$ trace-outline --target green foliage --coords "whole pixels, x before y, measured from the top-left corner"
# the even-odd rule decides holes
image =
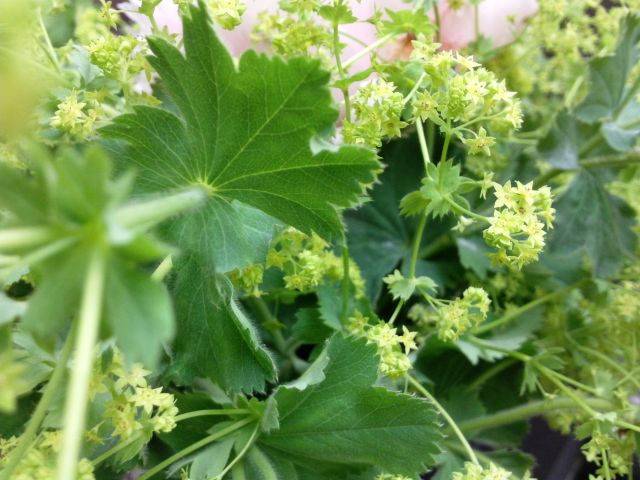
[[[426,473],[440,480],[528,479],[535,459],[520,452],[528,418],[543,415],[554,428],[581,441],[584,460],[593,464],[598,480],[615,480],[629,475],[639,436],[640,266],[637,240],[640,208],[639,0],[603,6],[591,0],[537,0],[538,10],[520,32],[518,17],[513,21],[514,42],[493,49],[490,32],[457,49],[445,49],[451,21],[440,21],[442,1],[407,1],[407,9],[377,10],[365,19],[349,0],[282,0],[278,9],[267,13],[243,0],[174,0],[182,16],[182,35],[173,32],[158,0],[144,0],[135,16],[109,2],[0,1],[0,480],[36,478],[92,480],[138,475],[140,480],[416,480]],[[249,50],[234,59],[214,28],[233,29],[245,21],[262,53]],[[377,38],[365,44],[353,35],[348,24],[367,23]],[[481,0],[471,0],[466,8],[476,14]],[[448,9],[461,9],[465,1],[449,2]]]
[[[279,429],[261,439],[261,443],[274,455],[282,455],[311,470],[332,472],[335,477],[338,472],[364,466],[379,466],[388,471],[408,475],[417,475],[432,461],[439,436],[436,431],[437,417],[425,401],[372,386],[377,376],[377,363],[373,347],[365,345],[364,341],[343,338],[338,334],[332,338],[325,351],[311,367],[305,376],[293,384],[279,388],[274,395],[280,412]],[[407,442],[404,449],[396,449],[391,446],[400,438]],[[348,389],[342,388],[346,381],[350,385]],[[334,412],[328,418],[326,411]]]

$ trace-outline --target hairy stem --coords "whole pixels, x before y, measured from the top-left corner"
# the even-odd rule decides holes
[[[421,216],[419,222],[415,236],[412,251],[411,262],[409,268],[409,277],[414,279],[416,272],[417,264],[420,248],[421,243],[428,216],[428,214],[425,210]]]
[[[100,248],[96,248],[92,253],[89,263],[84,286],[77,333],[75,344],[75,354],[72,372],[66,396],[64,419],[64,429],[62,445],[58,458],[57,480],[67,480],[75,477],[84,431],[88,392],[94,357],[94,349],[98,334],[103,298],[105,266],[105,254]]]
[[[569,409],[576,409],[577,407],[573,399],[565,397],[559,397],[549,400],[542,400],[531,402],[484,416],[460,422],[458,425],[461,430],[468,433],[481,430],[486,430],[496,428],[518,422],[551,411]],[[591,407],[606,410],[611,409],[612,405],[609,401],[596,398],[587,398],[583,401]]]
[[[394,34],[387,34],[376,41],[350,58],[345,61],[342,65],[345,70],[347,69],[361,58],[383,45],[391,39],[393,38]]]
[[[474,464],[479,465],[480,464],[474,452],[466,438],[459,427],[448,413],[429,391],[425,388],[415,379],[408,374],[407,378],[410,384],[420,393],[431,402],[443,417],[448,424],[464,448],[469,458]]]
[[[478,327],[474,330],[474,334],[481,334],[502,326],[508,323],[522,315],[528,311],[533,309],[538,306],[546,303],[558,297],[566,294],[573,290],[576,286],[571,286],[560,290],[547,294],[519,307],[509,311],[500,318],[486,324]]]

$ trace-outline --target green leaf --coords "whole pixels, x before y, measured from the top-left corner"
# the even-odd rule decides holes
[[[561,112],[556,118],[552,126],[547,134],[539,143],[538,149],[542,157],[550,163],[553,167],[564,170],[571,170],[579,167],[581,155],[580,148],[588,142],[598,131],[598,127],[589,125],[581,121],[571,114],[567,112]]]
[[[637,100],[632,99],[629,104],[620,114],[616,119],[602,124],[601,129],[602,135],[609,146],[614,150],[618,152],[626,152],[630,150],[635,146],[637,139],[640,134],[640,124],[637,119],[640,118],[640,104]]]
[[[258,335],[251,322],[234,298],[231,285],[225,277],[217,277],[213,269],[207,269],[204,261],[196,256],[191,256],[180,264],[174,288],[176,299],[176,308],[180,315],[176,335],[174,363],[172,367],[172,372],[180,382],[188,382],[195,376],[205,376],[217,383],[227,392],[249,392],[255,390],[264,391],[266,381],[274,380],[276,375],[275,367],[272,359],[260,342]]]
[[[325,351],[310,368],[314,372],[309,381],[279,388],[274,394],[280,413],[280,429],[260,438],[260,444],[276,456],[291,459],[295,464],[319,471],[331,472],[349,467],[362,470],[368,466],[377,466],[389,472],[407,475],[416,475],[424,471],[438,451],[437,443],[440,439],[436,414],[425,400],[372,386],[376,380],[378,366],[374,346],[366,344],[364,340],[343,337],[339,333],[329,342]],[[401,443],[404,447],[396,448]]]
[[[343,24],[350,24],[358,21],[357,17],[354,16],[349,6],[344,4],[327,5],[321,6],[318,12],[320,16],[331,23],[336,25]]]
[[[487,278],[487,273],[491,267],[491,261],[488,255],[492,250],[479,235],[467,237],[457,237],[455,241],[458,249],[458,256],[463,267],[470,269],[482,279]]]
[[[162,344],[170,339],[174,331],[173,311],[170,298],[166,288],[163,284],[153,281],[147,274],[138,272],[132,266],[118,260],[110,262],[106,278],[105,288],[108,293],[105,297],[105,310],[106,320],[117,339],[117,344],[122,350],[127,360],[133,362],[137,361],[141,362],[146,366],[153,367],[161,348]]]
[[[616,273],[626,259],[634,250],[637,238],[631,228],[635,221],[634,211],[620,199],[608,193],[598,178],[588,171],[581,171],[573,180],[565,192],[554,204],[557,210],[555,227],[551,234],[546,251],[550,254],[567,254],[581,249],[589,260],[592,268],[597,276],[607,276]]]
[[[437,284],[430,278],[425,276],[406,278],[401,274],[399,270],[395,270],[394,272],[383,279],[384,283],[388,284],[389,288],[394,300],[401,299],[405,301],[410,299],[418,288],[418,291],[425,290],[431,293],[435,293],[437,289]]]
[[[409,9],[397,10],[385,9],[388,19],[383,21],[379,29],[381,35],[392,34],[399,34],[408,33],[429,35],[435,31],[435,26],[428,16],[418,10]]]
[[[189,472],[189,476],[190,480],[208,480],[220,474],[224,469],[229,459],[235,440],[233,437],[216,443],[200,452],[195,456]]]
[[[638,59],[638,50],[637,45],[640,38],[640,15],[630,15],[622,19],[619,42],[613,55],[592,60],[589,65],[590,81],[589,93],[576,111],[576,115],[585,122],[592,123],[604,118],[616,118],[627,97],[627,84],[629,76]]]
[[[454,165],[452,160],[441,161],[437,166],[431,163],[427,165],[427,174],[422,181],[423,185],[418,192],[413,192],[405,197],[400,204],[403,215],[415,215],[424,211],[436,218],[441,217],[452,211],[451,200],[460,205],[467,206],[468,202],[459,194],[467,190],[469,183],[468,179],[460,175],[461,168],[459,164]]]
[[[357,146],[334,147],[312,150],[311,141],[317,133],[328,131],[338,117],[327,86],[329,74],[322,70],[319,62],[304,58],[293,59],[287,62],[248,51],[242,56],[237,70],[230,55],[216,36],[204,7],[192,7],[189,15],[183,16],[185,55],[161,38],[151,38],[148,43],[154,55],[150,60],[180,112],[179,117],[166,110],[148,107],[136,107],[134,113],[121,116],[101,131],[103,136],[128,142],[119,155],[123,164],[136,166],[140,173],[138,187],[140,192],[153,192],[194,184],[206,185],[210,193],[207,209],[177,222],[171,230],[171,238],[178,238],[180,247],[195,248],[209,255],[211,261],[223,271],[244,266],[253,258],[253,245],[235,239],[250,239],[254,233],[252,227],[243,232],[245,218],[234,209],[233,200],[253,207],[307,233],[314,231],[326,239],[340,236],[343,228],[337,210],[354,205],[361,200],[364,185],[374,182],[379,165],[372,151]],[[272,231],[262,218],[260,232]]]

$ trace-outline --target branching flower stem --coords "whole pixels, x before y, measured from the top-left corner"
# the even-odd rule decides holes
[[[97,247],[92,253],[86,275],[75,343],[75,354],[72,372],[66,395],[63,440],[58,459],[57,480],[67,480],[75,477],[78,459],[84,431],[89,386],[94,358],[94,348],[97,340],[103,300],[105,269],[105,255],[101,248]]]
[[[251,423],[256,421],[255,418],[248,418],[236,422],[194,443],[161,462],[138,478],[138,480],[148,480],[163,470],[179,460],[204,447],[216,441],[221,439]]]
[[[450,427],[464,448],[469,458],[474,464],[479,465],[480,464],[476,455],[463,433],[459,427],[448,413],[429,391],[420,384],[416,379],[409,375],[407,375],[408,382],[421,394],[430,401],[443,417]]]
[[[343,62],[342,66],[345,70],[347,69],[361,58],[380,47],[393,38],[395,35],[390,33],[380,38],[366,48],[357,53],[350,58]]]
[[[528,311],[538,306],[551,301],[560,296],[567,294],[577,287],[577,285],[573,285],[563,289],[547,294],[519,307],[509,311],[499,318],[493,321],[475,328],[473,333],[477,335],[482,334],[500,327],[519,317]]]
[[[5,467],[0,473],[0,480],[9,480],[13,472],[23,458],[35,439],[42,422],[52,401],[56,396],[64,378],[65,372],[72,348],[74,335],[72,330],[68,335],[55,367],[38,405],[33,413],[26,429],[19,439],[18,444],[12,453]]]
[[[557,398],[546,400],[548,399],[531,402],[484,416],[460,422],[458,425],[461,430],[468,433],[495,428],[525,420],[531,417],[539,415],[551,411],[571,409],[577,408],[575,402],[572,398],[564,397],[555,397]],[[611,403],[607,400],[595,398],[587,398],[583,401],[591,407],[603,410],[610,410],[612,407]]]

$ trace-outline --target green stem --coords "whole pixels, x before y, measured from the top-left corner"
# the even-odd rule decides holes
[[[416,128],[420,146],[422,156],[425,167],[425,170],[430,161],[430,155],[428,145],[426,141],[425,136],[423,125],[421,120],[418,118],[416,121]]]
[[[191,188],[184,191],[163,197],[124,206],[119,209],[115,212],[116,221],[124,227],[139,230],[144,230],[168,218],[176,215],[186,210],[193,208],[206,199],[207,195],[203,188]]]
[[[427,220],[428,216],[428,212],[424,211],[420,218],[415,236],[414,241],[411,258],[411,262],[409,268],[409,278],[415,278],[416,271],[418,258],[423,235]]]
[[[437,2],[434,2],[434,5],[433,5],[435,21],[437,29],[436,30],[436,42],[439,43],[441,42],[441,17],[439,7]]]
[[[154,271],[151,276],[152,280],[158,282],[162,282],[173,267],[172,255],[167,255],[162,261]]]
[[[347,244],[346,238],[343,239],[342,252],[343,276],[341,284],[342,304],[341,319],[343,325],[346,325],[350,309],[350,287],[351,285],[349,269],[350,265],[349,250]]]
[[[340,79],[344,81],[345,75],[345,71],[342,64],[340,44],[340,37],[339,24],[333,24],[333,48],[336,65]],[[351,121],[351,104],[348,86],[344,86],[341,90],[344,98],[345,106],[345,118],[347,121]]]
[[[10,457],[4,468],[0,473],[0,480],[9,480],[13,472],[25,455],[28,449],[32,444],[36,436],[44,418],[52,401],[56,396],[64,378],[65,371],[73,344],[73,340],[74,334],[70,332],[67,338],[48,383],[40,400],[30,419],[26,429],[20,437],[17,445],[12,452]]]
[[[525,420],[531,417],[559,410],[572,409],[576,409],[576,405],[573,399],[564,397],[558,397],[550,400],[543,400],[531,402],[484,416],[460,422],[458,426],[463,431],[468,433],[483,430],[487,430],[495,428]],[[604,410],[610,410],[612,406],[610,402],[606,400],[594,398],[588,398],[583,401],[592,407]]]
[[[407,378],[410,384],[420,393],[431,402],[443,417],[453,431],[464,448],[469,458],[474,464],[479,465],[480,464],[474,452],[466,438],[458,426],[453,419],[437,400],[415,379],[411,376],[407,374]]]
[[[376,41],[347,60],[342,64],[342,65],[345,70],[347,69],[361,58],[383,45],[391,39],[393,38],[394,34],[387,34]]]
[[[8,267],[0,272],[0,279],[5,279],[13,275],[23,268],[38,262],[40,262],[51,256],[56,254],[67,248],[77,241],[77,237],[66,237],[48,244],[21,258],[19,258]]]
[[[243,415],[247,415],[253,412],[247,409],[208,409],[206,410],[200,410],[189,412],[176,416],[175,421],[178,422],[194,418],[205,416],[220,416]]]
[[[38,19],[39,25],[41,29],[45,43],[43,49],[45,53],[56,70],[57,72],[61,72],[60,64],[56,53],[51,41],[42,17],[41,11],[42,10],[38,9]]]
[[[477,220],[482,221],[487,223],[489,222],[488,218],[482,215],[476,213],[458,204],[449,197],[445,195],[444,199],[451,207],[459,213],[461,213]]]
[[[48,242],[54,238],[54,234],[52,230],[46,227],[26,227],[22,228],[8,228],[0,230],[0,251],[6,252],[10,252],[16,249],[21,249],[35,247]]]
[[[220,439],[230,434],[255,421],[253,418],[247,418],[239,421],[204,438],[199,441],[194,443],[163,461],[143,474],[142,476],[138,477],[138,480],[147,480],[182,458],[189,455],[203,447]]]
[[[140,439],[142,434],[139,433],[130,437],[130,438],[123,442],[119,442],[111,448],[100,455],[94,459],[91,463],[95,467],[106,460]]]
[[[445,139],[442,150],[441,155],[440,161],[442,162],[446,160],[449,146],[451,138],[451,133],[447,132],[445,136]]]
[[[576,286],[571,286],[560,290],[547,294],[515,309],[509,311],[500,318],[476,328],[473,333],[477,335],[487,332],[502,326],[519,317],[526,312],[550,301],[573,290]]]
[[[404,300],[400,300],[402,301],[399,301],[390,318],[388,324],[393,325],[396,319],[404,304]]]
[[[494,365],[481,374],[477,379],[468,386],[468,390],[472,391],[478,389],[487,381],[518,362],[519,361],[513,358],[508,358],[503,361]]]
[[[422,84],[422,83],[426,77],[426,73],[423,72],[413,87],[410,91],[403,99],[402,104],[405,105],[409,103],[414,97],[416,93]],[[420,122],[418,120],[416,123]],[[424,137],[424,132],[423,135]]]
[[[58,458],[57,480],[68,480],[75,477],[84,431],[87,402],[87,397],[95,353],[94,349],[97,339],[103,300],[105,267],[105,255],[101,248],[95,248],[90,259],[85,280],[77,333],[75,344],[75,354],[71,376],[67,390],[65,405],[64,426],[62,445]]]
[[[421,258],[428,258],[441,251],[453,245],[453,240],[448,231],[438,237],[432,242],[427,245],[420,251],[419,256]]]
[[[595,357],[612,368],[616,370],[620,373],[625,376],[628,374],[627,370],[621,365],[607,356],[598,351],[582,345],[575,341],[572,337],[568,337],[573,346],[579,350],[585,353]],[[632,376],[628,378],[635,384],[637,388],[640,388],[640,380],[639,380]]]
[[[277,320],[272,314],[263,298],[252,296],[248,296],[245,300],[253,306],[254,311],[259,317],[263,326],[266,328],[271,335],[274,341],[275,346],[282,355],[288,356],[285,340],[278,326],[279,322]]]

